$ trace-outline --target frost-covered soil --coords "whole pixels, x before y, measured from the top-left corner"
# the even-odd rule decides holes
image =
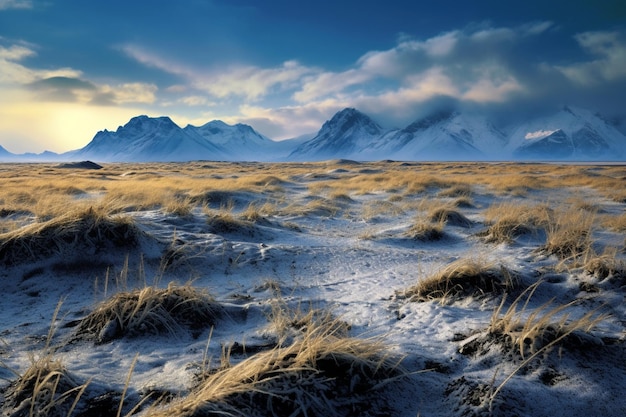
[[[1,267],[2,299],[0,303],[0,392],[4,392],[38,357],[49,351],[80,382],[92,378],[91,387],[119,399],[132,366],[132,372],[123,405],[126,413],[149,392],[186,396],[201,365],[208,357],[216,367],[226,345],[265,346],[271,339],[267,320],[278,297],[286,309],[327,309],[351,325],[350,336],[378,340],[386,345],[390,354],[398,356],[407,375],[376,390],[376,398],[388,400],[387,414],[401,417],[486,415],[527,416],[626,416],[626,373],[624,276],[601,278],[591,275],[573,261],[568,263],[538,251],[547,238],[543,232],[524,234],[509,243],[489,243],[479,236],[486,228],[483,210],[499,202],[562,205],[573,194],[593,203],[596,211],[620,216],[626,209],[626,203],[610,200],[591,188],[531,189],[522,195],[494,192],[481,183],[471,183],[470,202],[457,210],[473,222],[469,225],[446,224],[441,240],[413,239],[406,235],[419,213],[418,202],[429,199],[452,202],[456,197],[442,197],[438,186],[394,199],[395,190],[354,193],[332,199],[307,188],[315,182],[348,180],[356,175],[375,175],[384,170],[384,164],[343,163],[335,166],[311,165],[311,172],[280,183],[283,206],[309,204],[310,200],[325,198],[334,205],[304,212],[275,212],[247,226],[230,230],[211,227],[206,209],[198,207],[185,217],[166,213],[160,208],[128,212],[144,234],[136,248],[79,254],[78,261],[52,255],[25,262],[6,263]],[[484,336],[486,329],[503,296],[490,294],[410,303],[401,292],[454,261],[466,258],[484,260],[513,271],[525,286],[541,281],[526,306],[526,312],[539,311],[551,299],[554,306],[575,302],[565,310],[572,320],[590,311],[607,316],[584,336],[580,343],[559,344],[523,364],[523,358]],[[165,287],[172,281],[183,285],[191,280],[194,287],[207,289],[230,313],[215,324],[191,332],[184,329],[159,335],[147,334],[96,343],[75,338],[76,323],[115,292],[153,285]],[[593,240],[595,249],[616,248],[616,259],[624,260],[624,233],[594,227]],[[254,201],[264,203],[269,197],[258,193],[232,192],[232,213],[236,215]],[[231,362],[242,360],[246,354],[232,353]],[[509,306],[517,294],[508,294],[503,310]],[[53,313],[61,300],[60,311],[53,323]],[[128,258],[128,275],[122,270]]]

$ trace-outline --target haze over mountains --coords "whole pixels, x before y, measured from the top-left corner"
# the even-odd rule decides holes
[[[199,127],[189,125],[182,129],[168,117],[137,116],[113,132],[107,130],[99,131],[85,147],[59,155],[51,153],[15,155],[0,147],[0,160],[91,160],[107,162],[187,161],[192,160],[249,161],[311,161],[340,158],[359,160],[523,160],[622,161],[626,156],[626,137],[615,127],[597,115],[585,109],[566,107],[552,116],[532,120],[512,126],[498,127],[484,116],[453,111],[441,111],[415,121],[404,128],[384,129],[367,115],[353,108],[347,108],[337,113],[325,123],[314,137],[275,141],[262,135],[246,124],[229,125],[219,120],[209,122]]]

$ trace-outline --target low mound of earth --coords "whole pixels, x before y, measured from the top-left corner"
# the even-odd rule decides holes
[[[104,168],[100,165],[91,161],[82,161],[80,162],[73,162],[63,163],[56,166],[59,168],[75,169],[79,169],[98,170]]]

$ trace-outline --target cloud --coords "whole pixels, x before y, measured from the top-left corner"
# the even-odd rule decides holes
[[[224,98],[235,96],[252,101],[257,100],[271,93],[295,88],[303,77],[317,70],[302,65],[294,60],[289,60],[276,67],[270,68],[263,68],[252,65],[230,65],[217,69],[198,69],[162,57],[157,54],[151,53],[135,45],[126,45],[121,48],[124,53],[144,65],[162,70],[167,73],[181,77],[193,88],[207,93],[216,98]]]
[[[223,98],[231,96],[239,96],[252,101],[257,100],[277,90],[285,90],[296,87],[302,78],[313,71],[313,70],[294,61],[286,61],[280,66],[273,68],[262,68],[255,66],[231,66],[224,71],[209,73],[195,73],[190,77],[194,87],[208,93],[217,98]]]
[[[301,103],[356,91],[360,96],[363,90],[376,85],[381,99],[386,102],[388,97],[400,97],[405,105],[413,105],[441,94],[447,94],[461,101],[502,102],[511,94],[522,91],[525,87],[515,74],[514,65],[508,61],[509,50],[524,39],[544,33],[553,26],[551,22],[534,22],[522,26],[511,28],[506,27],[494,28],[483,25],[445,32],[425,40],[411,39],[404,36],[395,47],[381,51],[371,51],[363,55],[356,63],[355,67],[342,72],[321,72],[305,78],[301,89],[293,93],[293,98]]]
[[[217,104],[217,103],[209,101],[206,97],[198,96],[193,95],[195,96],[187,96],[182,98],[177,101],[188,106],[207,106],[211,105],[212,106]]]
[[[81,75],[81,72],[70,68],[61,68],[52,70],[32,69],[21,64],[20,62],[27,58],[35,56],[36,52],[33,48],[22,45],[12,45],[8,47],[0,46],[0,84],[19,84],[23,85],[35,82],[42,79],[56,77],[77,77]]]
[[[286,106],[269,108],[259,106],[243,105],[239,108],[239,116],[223,119],[230,123],[246,123],[251,125],[261,133],[271,138],[280,140],[299,136],[305,133],[316,133],[320,128],[322,124],[338,111],[348,106],[348,103],[332,99],[301,105]]]
[[[583,50],[596,58],[590,61],[575,63],[568,66],[561,66],[555,67],[559,70],[568,78],[576,83],[583,85],[592,86],[607,81],[614,81],[619,79],[626,78],[626,34],[615,31],[597,31],[595,32],[586,32],[576,35],[575,39]]]
[[[0,10],[17,9],[33,9],[33,0],[0,0]]]
[[[144,104],[150,104],[156,102],[156,93],[158,88],[155,84],[147,83],[123,83],[115,86],[104,85],[100,87],[100,91],[105,94],[111,94],[113,98],[113,102],[116,104],[137,103]]]
[[[12,88],[21,87],[35,95],[36,100],[59,102],[75,102],[84,104],[115,105],[130,103],[140,103],[149,104],[156,102],[157,85],[150,83],[121,83],[116,85],[100,84],[85,79],[82,71],[70,68],[46,69],[30,68],[20,62],[37,54],[33,48],[22,45],[12,45],[8,47],[0,46],[0,84]]]
[[[84,102],[89,101],[92,95],[97,91],[97,87],[90,82],[75,78],[64,76],[54,76],[37,80],[27,85],[30,90],[36,92],[39,98],[49,101],[72,102]]]

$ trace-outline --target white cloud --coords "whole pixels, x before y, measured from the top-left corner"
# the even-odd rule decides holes
[[[302,78],[313,71],[312,69],[301,65],[296,61],[286,61],[280,66],[273,68],[262,68],[255,66],[232,66],[224,70],[207,73],[196,73],[192,75],[191,80],[194,87],[218,98],[223,98],[231,96],[240,96],[253,101],[259,99],[276,90],[286,90],[296,87]]]
[[[18,63],[26,58],[35,56],[36,52],[32,49],[21,45],[12,45],[8,47],[0,46],[0,84],[26,84],[34,82],[38,80],[53,77],[79,77],[82,72],[69,68],[62,68],[51,70],[32,69]]]
[[[250,100],[257,100],[277,90],[283,91],[298,86],[301,78],[318,70],[304,66],[293,60],[286,61],[277,67],[269,68],[263,68],[252,65],[232,65],[218,69],[197,69],[159,56],[146,51],[139,47],[132,45],[126,45],[121,48],[128,56],[147,66],[160,69],[168,73],[180,76],[185,80],[195,89],[208,93],[217,98],[225,98],[231,96],[238,96]]]
[[[31,0],[0,0],[0,10],[15,9],[32,9],[33,7],[33,1]]]
[[[474,69],[474,77],[472,77],[472,82],[466,85],[461,96],[462,100],[480,103],[491,103],[504,102],[514,93],[520,93],[524,91],[523,87],[514,76],[513,76],[504,68],[496,64],[490,63]]]
[[[294,93],[293,98],[300,103],[304,103],[329,95],[333,95],[342,91],[351,86],[361,84],[367,82],[372,78],[372,74],[355,69],[351,69],[346,71],[337,73],[331,72],[325,72],[318,75],[306,77],[300,90]]]
[[[158,89],[157,85],[146,83],[125,83],[115,86],[104,85],[99,88],[98,94],[111,94],[111,100],[116,104],[137,103],[150,104],[156,102],[156,93]]]
[[[192,96],[188,96],[180,98],[177,102],[189,106],[212,106],[217,104],[217,103],[209,101],[206,97],[194,95]]]
[[[19,61],[27,57],[35,55],[35,52],[31,49],[24,46],[18,45],[12,45],[7,48],[0,46],[0,59],[4,60],[13,61]]]
[[[590,54],[596,56],[596,59],[585,62],[576,63],[568,66],[561,66],[555,67],[571,80],[579,84],[590,86],[605,81],[614,81],[622,78],[626,78],[626,36],[616,31],[598,31],[596,32],[586,32],[576,35],[576,39],[581,48]]]
[[[274,139],[284,139],[296,137],[305,133],[316,133],[324,122],[330,118],[333,114],[349,105],[348,103],[343,102],[333,99],[328,99],[317,102],[313,102],[301,105],[266,108],[261,106],[243,105],[239,108],[239,116],[222,118],[227,122],[232,123],[242,122],[251,124],[256,128],[259,126],[264,126],[258,131]]]

